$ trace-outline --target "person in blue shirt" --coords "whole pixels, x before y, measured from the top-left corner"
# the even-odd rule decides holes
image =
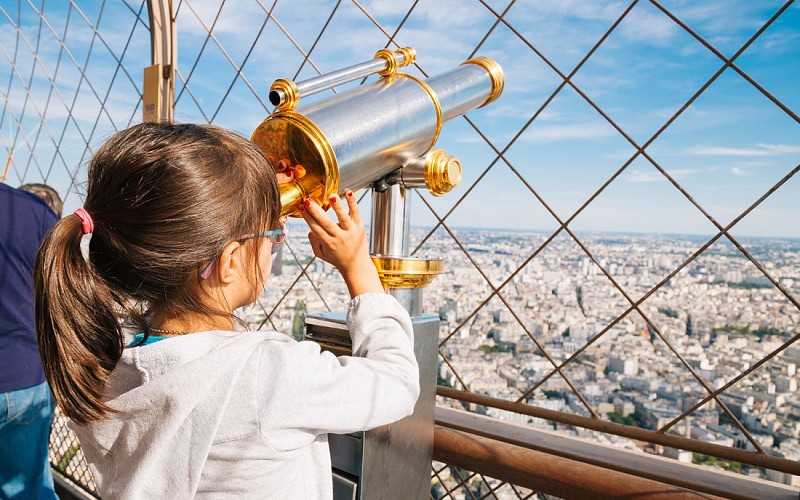
[[[41,198],[31,193],[0,184],[0,498],[56,498],[48,457],[49,437],[53,414],[50,389],[46,383],[37,347],[32,277],[35,258],[44,235],[57,221],[56,215]]]
[[[18,186],[18,189],[34,194],[43,200],[55,213],[59,219],[62,217],[63,203],[57,191],[52,187],[46,184],[38,183],[29,183]]]

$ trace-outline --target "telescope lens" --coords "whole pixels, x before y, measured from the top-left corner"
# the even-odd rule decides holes
[[[269,100],[272,105],[277,106],[281,103],[281,97],[277,91],[273,90],[269,92],[268,97]]]

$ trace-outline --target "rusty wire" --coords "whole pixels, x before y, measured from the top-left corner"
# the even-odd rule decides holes
[[[613,29],[637,2],[631,3],[628,8],[601,40],[567,78],[560,71],[541,54],[515,29],[501,17],[506,13],[499,15],[484,3],[485,6],[497,16],[497,23],[502,22],[507,26],[563,78],[563,84],[556,90],[556,94],[567,83],[575,90],[636,148],[634,155],[597,191],[566,221],[562,221],[510,163],[505,158],[503,154],[511,146],[508,146],[499,152],[495,162],[501,158],[560,224],[558,230],[538,249],[534,253],[531,258],[526,260],[501,287],[508,283],[526,264],[562,230],[565,230],[589,257],[594,263],[631,304],[635,304],[621,285],[600,264],[591,252],[569,228],[568,224],[581,212],[640,154],[647,158],[661,174],[665,176],[686,198],[718,228],[722,230],[722,226],[693,199],[690,194],[646,153],[645,148],[650,144],[729,66],[733,67],[733,61],[779,17],[788,7],[793,2],[789,1],[775,13],[740,49],[732,58],[727,59],[716,51],[716,53],[725,63],[721,69],[666,123],[644,145],[640,146],[627,135],[621,128],[570,80],[571,77]],[[682,364],[710,395],[709,398],[714,398],[723,410],[732,420],[736,426],[746,437],[756,449],[763,453],[761,446],[730,411],[704,379],[703,380],[663,335],[660,330],[636,304],[634,308],[639,312],[651,328],[665,343]],[[544,352],[540,343],[536,341],[508,303],[503,298],[502,294],[487,280],[494,291],[482,303],[477,306],[471,315],[459,324],[453,332],[440,343],[443,344],[468,321],[481,308],[494,296],[499,297],[528,335],[532,338],[539,349]],[[787,290],[764,269],[765,268],[724,229],[723,234],[766,276],[768,280],[780,290],[791,302],[797,306],[797,302]],[[560,369],[569,362],[565,362],[560,365],[544,379],[539,381],[532,389],[526,392],[520,400],[524,399],[534,389],[541,386],[544,381],[557,372],[565,381],[585,405],[586,403],[582,396],[564,376]],[[439,221],[437,225],[442,225],[447,229],[444,219],[464,200],[469,193],[469,189],[448,212],[445,216],[440,218],[428,204],[428,206]],[[481,135],[493,149],[498,150],[481,132]],[[417,247],[418,249],[430,235],[436,230],[436,226]],[[470,186],[470,190],[480,181],[482,176]],[[597,340],[608,328],[595,337],[593,341]],[[523,131],[535,118],[536,114],[524,127]],[[541,111],[549,102],[549,99],[537,112]],[[511,140],[512,144],[520,134],[518,134]],[[703,40],[704,45],[711,47],[707,41]],[[775,101],[774,97],[767,95],[770,100]],[[769,94],[759,86],[762,93]],[[692,32],[693,36],[700,38],[696,33]],[[748,82],[755,83],[748,77]],[[682,415],[675,422],[686,416]],[[690,31],[687,26],[683,25],[684,28]],[[779,106],[789,112],[784,106]],[[575,354],[569,360],[575,359]],[[470,259],[477,268],[476,263]],[[630,312],[626,311],[623,316]],[[456,237],[448,230],[454,238]],[[743,73],[738,68],[738,72]],[[488,172],[488,167],[484,172]],[[461,247],[465,253],[465,249]],[[550,98],[554,97],[555,93]]]
[[[788,1],[748,39],[746,43],[729,59],[714,49],[715,54],[723,60],[724,65],[647,141],[640,146],[587,95],[574,83],[571,79],[639,1],[634,0],[567,77],[559,69],[512,25],[503,17],[513,5],[512,1],[500,15],[482,0],[478,1],[496,17],[496,21],[471,54],[475,54],[498,24],[502,23],[520,39],[562,79],[562,83],[515,135],[501,151],[468,119],[468,121],[498,155],[448,211],[441,218],[423,196],[418,195],[438,221],[411,253],[416,253],[439,227],[443,227],[490,287],[492,291],[457,327],[440,342],[441,347],[495,296],[500,299],[526,334],[554,367],[553,371],[537,383],[517,401],[521,401],[529,394],[557,372],[594,418],[599,418],[580,392],[560,369],[576,358],[577,353],[558,366],[538,340],[532,334],[500,292],[502,288],[555,238],[562,231],[566,231],[633,307],[611,323],[615,324],[632,310],[636,310],[676,357],[679,361],[719,405],[753,446],[760,452],[764,452],[762,447],[732,413],[708,384],[688,363],[654,323],[639,307],[642,301],[634,301],[623,288],[599,262],[568,225],[588,206],[640,155],[644,157],[693,205],[708,219],[794,304],[798,305],[793,296],[748,252],[671,176],[646,152],[646,148],[651,144],[729,67],[733,67],[741,74],[745,73],[732,63],[795,1]],[[565,85],[569,85],[635,148],[634,154],[591,196],[567,220],[562,220],[510,162],[503,156]],[[501,159],[510,168],[537,199],[557,221],[560,226],[500,287],[496,287],[447,225],[445,220],[464,200],[495,164]],[[356,0],[352,0],[367,17],[374,24],[389,38],[389,32]],[[773,102],[778,101],[748,76],[745,80],[753,84]],[[445,362],[462,385],[467,386],[450,361],[445,358]],[[679,23],[708,48],[713,47],[683,24]],[[594,337],[586,347],[601,337],[610,327]],[[663,286],[664,281],[644,296],[649,296]],[[796,119],[789,109],[778,103],[780,107]],[[399,46],[392,35],[389,42]],[[426,75],[425,71],[417,64],[421,72]],[[777,184],[769,193],[777,189]],[[654,1],[658,8],[664,9]]]
[[[562,79],[559,85],[504,147],[498,148],[471,119],[465,120],[497,155],[451,208],[440,216],[423,196],[419,196],[437,220],[436,224],[423,238],[413,252],[418,251],[442,226],[490,287],[490,294],[439,343],[439,356],[463,387],[469,388],[442,349],[492,298],[498,297],[526,333],[553,365],[553,369],[523,393],[517,402],[522,402],[556,373],[562,378],[594,418],[599,418],[580,392],[562,371],[627,315],[636,311],[663,341],[680,362],[708,393],[703,399],[659,430],[665,432],[711,400],[715,400],[760,453],[764,451],[719,398],[728,389],[796,342],[800,335],[796,335],[720,388],[714,390],[687,362],[640,307],[649,298],[723,236],[729,241],[799,310],[800,302],[728,231],[797,172],[798,166],[728,224],[723,226],[694,199],[691,194],[649,155],[646,149],[726,70],[733,70],[796,122],[800,121],[796,114],[735,64],[735,60],[795,1],[787,2],[729,59],[656,0],[648,1],[721,60],[723,66],[646,141],[639,145],[618,124],[571,80],[639,1],[633,0],[624,11],[576,66],[567,74],[562,72],[505,18],[517,0],[512,0],[501,13],[482,0],[478,0],[495,18],[491,27],[469,55],[474,56],[500,24],[504,25]],[[40,18],[36,45],[32,44],[4,8],[0,9],[17,32],[14,55],[2,50],[12,69],[5,98],[7,102],[14,77],[26,88],[26,99],[18,116],[6,101],[0,123],[8,116],[16,122],[17,132],[8,150],[13,151],[19,137],[31,153],[22,173],[13,165],[17,175],[24,179],[32,163],[46,181],[59,158],[70,177],[72,190],[81,165],[70,168],[61,153],[67,127],[72,121],[85,146],[82,159],[91,152],[91,142],[101,117],[104,113],[116,130],[116,125],[106,107],[113,82],[120,71],[138,88],[122,62],[134,32],[135,25],[119,58],[98,32],[105,1],[94,24],[71,0],[63,35],[57,34],[41,10],[26,0]],[[568,226],[639,156],[644,158],[718,229],[718,233],[663,279],[638,299],[631,297]],[[568,218],[561,218],[504,155],[561,91],[568,85],[636,149],[632,156]],[[505,299],[503,289],[558,236],[565,232],[583,251],[631,305],[564,362],[556,363]],[[540,245],[501,283],[494,285],[447,224],[447,219],[501,160],[557,222],[560,226]],[[317,73],[321,72],[310,57],[341,4],[338,0],[309,50],[305,51],[273,15],[277,0],[267,9],[260,0],[256,0],[267,15],[241,64],[234,62],[214,34],[214,27],[225,4],[223,0],[210,27],[205,25],[191,6],[190,0],[181,0],[178,11],[185,2],[206,31],[205,40],[188,74],[176,73],[183,86],[175,101],[187,92],[208,123],[215,119],[237,80],[241,78],[266,111],[266,106],[243,74],[248,59],[270,18],[304,58],[295,75],[299,75],[306,63],[310,64]],[[216,110],[209,116],[191,90],[190,82],[210,40],[215,43],[236,72]],[[114,77],[103,97],[84,74],[96,40],[104,45],[117,61]],[[44,110],[31,98],[31,107],[41,121],[32,144],[22,130],[30,94],[31,80],[37,64],[51,84]],[[85,61],[81,64],[68,48],[66,38],[70,15],[74,10],[94,31]],[[98,114],[90,133],[84,134],[73,114],[78,95],[84,82],[99,103]],[[59,43],[58,65],[51,76],[36,54],[43,23]],[[58,87],[57,80],[62,54],[80,71],[81,79],[70,104]],[[351,1],[387,38],[386,46],[401,46],[396,39],[419,2],[414,1],[396,29],[391,34],[356,0]],[[54,92],[67,111],[67,118],[59,137],[48,128],[46,117]],[[43,131],[56,148],[47,173],[33,153]],[[20,41],[34,54],[35,62],[28,82],[15,65]],[[307,273],[313,257],[269,312],[261,327],[272,315],[304,275],[328,308],[323,297]],[[138,21],[146,25],[140,16],[144,3],[140,5],[138,13],[125,2]],[[460,485],[472,495],[459,475]],[[138,103],[127,123],[133,122]],[[297,254],[287,247],[299,265]],[[417,67],[423,75],[428,75],[417,62]]]
[[[9,80],[0,124],[8,118],[16,123],[17,129],[10,145],[6,143],[10,156],[19,142],[27,147],[28,159],[21,171],[13,162],[15,172],[24,183],[31,173],[31,167],[35,168],[43,182],[47,182],[57,164],[66,172],[70,184],[62,194],[66,199],[73,191],[81,165],[87,154],[91,154],[93,141],[101,121],[104,117],[114,130],[129,126],[136,114],[141,102],[141,90],[123,62],[126,55],[131,47],[137,25],[141,22],[141,15],[147,4],[142,0],[137,9],[125,3],[134,16],[131,28],[118,48],[112,47],[100,27],[106,7],[105,1],[99,4],[97,18],[92,20],[73,0],[66,5],[63,30],[58,31],[44,13],[44,0],[39,7],[30,0],[26,0],[26,6],[35,16],[35,41],[30,40],[23,30],[31,26],[23,24],[22,11],[23,2],[19,1],[15,19],[2,5],[0,11],[8,24],[16,33],[14,53],[10,55],[4,46],[0,47],[10,66]],[[56,410],[51,436],[50,459],[54,469],[91,495],[96,495],[94,484],[77,440],[66,425],[67,420]],[[131,89],[131,115],[114,117],[108,107],[112,87],[121,77],[125,78]],[[87,75],[87,67],[93,55],[104,50],[113,60],[112,73],[107,81],[101,82],[108,87],[103,91]],[[83,124],[76,116],[78,98],[85,93],[93,99],[97,107],[97,114]],[[67,131],[71,126],[76,132],[79,142],[68,146],[82,148],[82,155],[76,165],[70,166],[63,154],[68,142]],[[61,69],[70,66],[77,70],[78,78],[72,95],[68,95],[59,83]],[[79,61],[70,46],[77,30],[87,30],[85,57]],[[57,50],[53,67],[41,59],[39,52],[43,38],[56,44]],[[31,92],[34,76],[38,73],[48,83],[42,107]],[[12,85],[16,80],[24,90],[25,96],[18,114],[9,103]],[[64,110],[65,117],[60,131],[53,130],[48,122],[56,103]],[[28,49],[31,57],[30,75],[26,78],[18,64],[18,56],[21,48]],[[36,153],[37,147],[51,145],[54,150],[49,163],[42,163]],[[34,117],[38,123],[30,133],[24,132],[24,123]]]

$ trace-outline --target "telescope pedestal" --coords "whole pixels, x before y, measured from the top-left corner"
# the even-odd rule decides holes
[[[431,315],[412,316],[414,336],[414,350],[420,371],[420,395],[412,415],[392,424],[368,431],[342,435],[332,434],[328,436],[332,462],[335,500],[395,499],[400,500],[426,499],[430,498],[431,468],[433,442],[439,319]],[[351,355],[350,333],[346,330],[344,313],[314,313],[305,318],[306,333],[304,339],[318,342],[322,348],[338,355]]]

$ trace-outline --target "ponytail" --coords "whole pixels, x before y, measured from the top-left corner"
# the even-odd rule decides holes
[[[104,418],[107,413],[115,411],[105,403],[105,384],[123,351],[123,336],[116,312],[125,306],[123,300],[113,292],[82,255],[80,244],[83,233],[81,217],[67,216],[59,221],[44,238],[35,262],[34,277],[38,346],[45,374],[58,404],[66,416],[79,424]]]
[[[116,133],[95,151],[88,168],[85,208],[60,220],[43,240],[34,268],[37,333],[42,366],[59,405],[68,417],[82,425],[116,411],[109,406],[105,386],[124,350],[123,320],[149,334],[146,314],[157,310],[173,317],[189,314],[230,317],[230,310],[218,311],[207,306],[199,275],[203,267],[218,257],[224,246],[246,234],[267,230],[279,222],[281,205],[277,180],[262,151],[249,141],[229,131],[210,125],[142,123]],[[92,233],[88,262],[80,249],[82,234]],[[252,253],[254,276],[259,276],[257,251]]]

